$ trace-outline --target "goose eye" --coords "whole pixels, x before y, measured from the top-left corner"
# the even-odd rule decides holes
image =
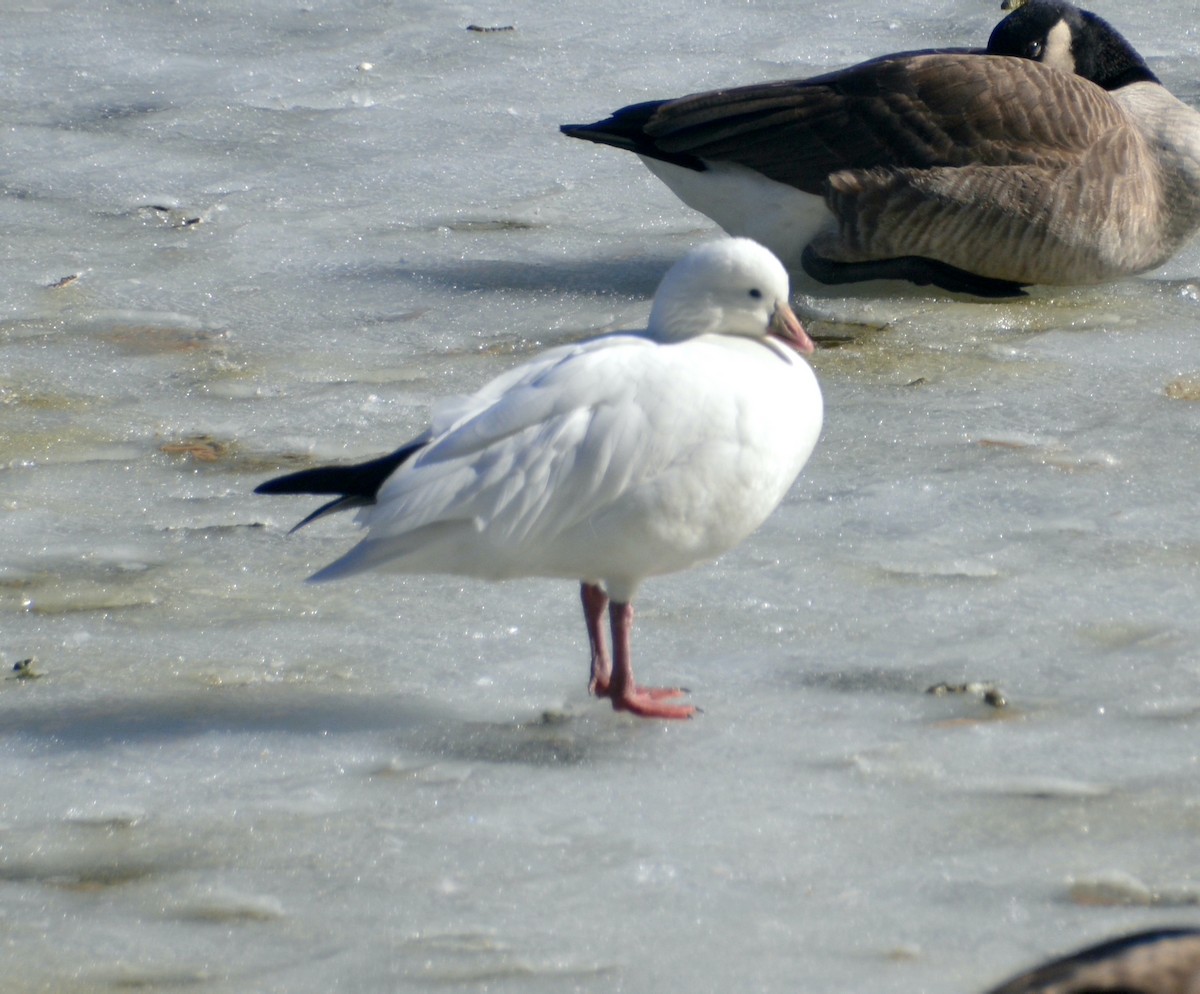
[[[756,288],[749,289],[749,296],[753,299],[757,300],[762,299],[763,295],[762,291]]]
[[[1042,54],[1043,50],[1043,42],[1040,40],[1034,40],[1029,43],[1027,47],[1027,57],[1032,60],[1038,60]]]

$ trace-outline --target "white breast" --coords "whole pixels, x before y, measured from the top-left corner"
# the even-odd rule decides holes
[[[768,248],[790,267],[798,266],[804,247],[822,230],[833,226],[834,219],[823,198],[770,179],[756,171],[732,162],[708,162],[708,169],[702,172],[644,156],[639,156],[642,162],[687,205],[710,218],[729,234],[751,238]]]

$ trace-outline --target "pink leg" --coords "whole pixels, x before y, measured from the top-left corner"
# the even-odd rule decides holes
[[[685,691],[679,689],[638,687],[634,682],[631,659],[631,639],[633,620],[632,604],[612,602],[609,611],[613,642],[614,662],[611,681],[607,689],[607,695],[612,699],[614,710],[626,710],[643,717],[674,719],[690,718],[696,711],[696,707],[685,705],[670,705],[658,703],[664,699],[681,696]]]
[[[609,606],[609,598],[600,586],[581,582],[581,597],[591,652],[590,676],[588,685],[589,693],[598,696],[606,696],[611,679],[612,666],[606,643],[603,625],[603,617]]]

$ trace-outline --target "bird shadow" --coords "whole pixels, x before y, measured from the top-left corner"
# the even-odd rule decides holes
[[[93,750],[107,746],[176,741],[217,733],[229,735],[282,734],[305,738],[346,734],[385,733],[391,746],[410,754],[443,760],[538,766],[580,765],[620,747],[626,738],[619,729],[572,711],[533,712],[506,720],[481,721],[404,695],[365,695],[250,687],[231,687],[189,691],[176,695],[158,694],[100,698],[84,702],[31,704],[0,714],[0,734],[24,736],[60,750]]]
[[[375,283],[406,282],[447,291],[462,293],[504,290],[526,294],[568,293],[607,297],[651,297],[663,275],[678,258],[672,255],[652,254],[597,260],[532,261],[497,259],[455,260],[440,264],[410,267],[401,265],[347,268],[343,273],[344,279]]]

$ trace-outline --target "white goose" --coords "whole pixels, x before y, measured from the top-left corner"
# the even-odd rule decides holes
[[[754,238],[819,281],[831,284],[892,277],[982,296],[1017,296],[1029,284],[1080,285],[1109,281],[1158,267],[1200,231],[1200,114],[1170,95],[1127,41],[1101,18],[1058,0],[1029,0],[998,24],[985,51],[947,50],[886,56],[816,78],[760,84],[632,105],[593,125],[563,125],[565,134],[635,152],[684,202],[712,218],[728,232]]]
[[[645,331],[610,335],[554,350],[497,378],[473,395],[439,404],[426,434],[385,457],[354,466],[316,468],[269,480],[255,491],[268,494],[314,493],[338,495],[295,527],[333,511],[360,506],[368,534],[354,548],[310,579],[329,580],[376,568],[408,573],[449,573],[492,579],[541,575],[579,580],[591,652],[590,690],[611,699],[614,708],[647,717],[687,718],[695,708],[666,702],[683,691],[636,686],[631,663],[632,598],[644,578],[684,569],[719,556],[753,532],[779,504],[810,455],[821,429],[823,405],[815,375],[801,356],[814,347],[789,307],[787,273],[770,251],[744,238],[707,243],[689,252],[661,281]],[[608,610],[614,649],[610,655],[602,625]]]

